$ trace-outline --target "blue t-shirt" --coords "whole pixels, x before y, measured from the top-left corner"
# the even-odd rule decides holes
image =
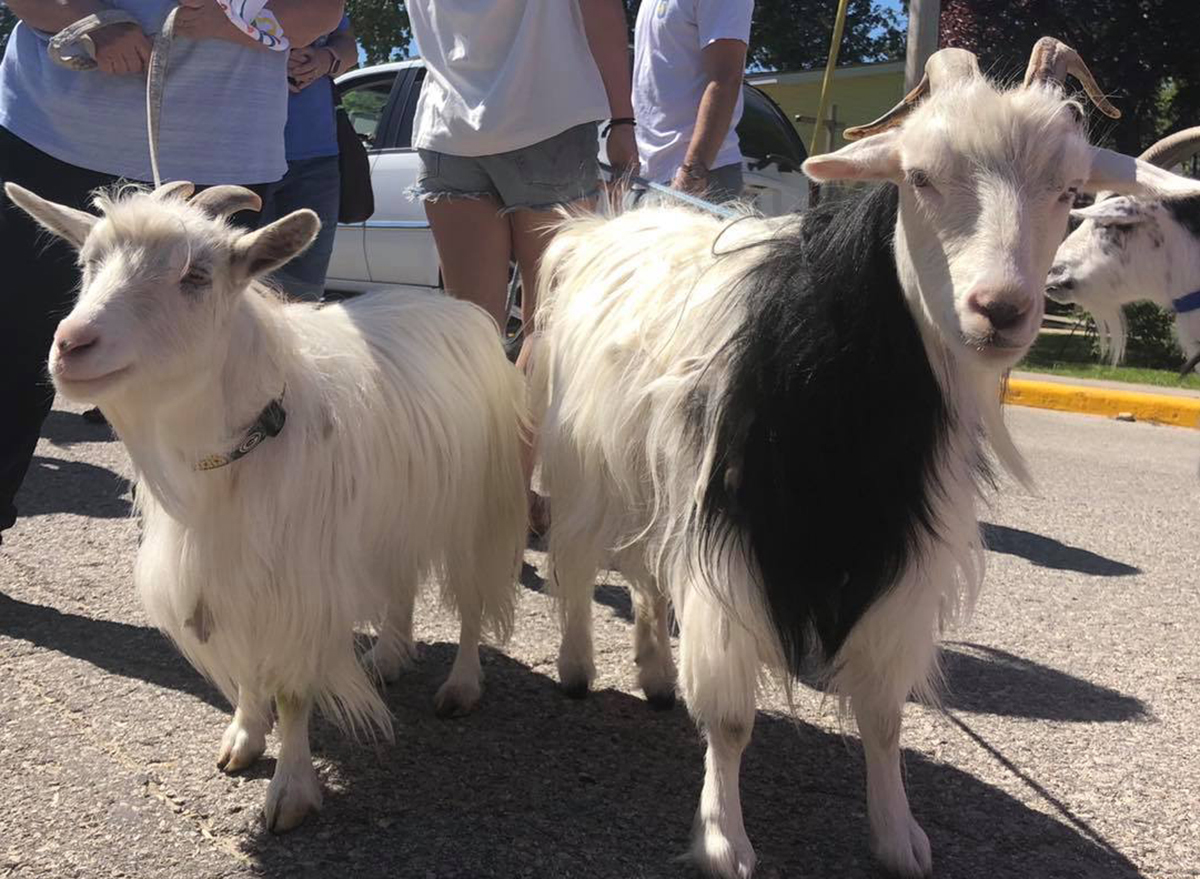
[[[288,162],[339,155],[336,121],[333,83],[331,77],[322,77],[298,93],[290,94],[284,142]],[[350,25],[349,16],[344,16],[335,33],[347,30]],[[322,47],[328,42],[328,37],[322,37],[313,44]]]
[[[178,36],[171,50],[161,119],[160,166],[166,180],[189,180],[198,184],[256,184],[278,181],[286,170],[283,137],[287,111],[286,54],[215,39],[198,41]],[[47,51],[48,36],[21,22],[11,34],[0,70],[0,125],[44,153],[78,167],[144,182],[151,178],[147,136],[145,76],[73,71],[52,62]],[[109,5],[133,13],[147,34],[156,33],[175,0],[109,0]]]

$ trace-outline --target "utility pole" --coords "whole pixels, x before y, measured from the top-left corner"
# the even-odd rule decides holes
[[[924,71],[925,62],[938,49],[938,35],[941,1],[937,0],[910,0],[908,24],[905,78],[905,90],[911,90],[919,82]]]

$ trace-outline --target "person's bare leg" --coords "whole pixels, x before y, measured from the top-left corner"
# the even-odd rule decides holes
[[[507,217],[500,214],[500,205],[492,197],[477,198],[445,198],[425,202],[425,210],[431,226],[441,263],[445,289],[453,296],[479,305],[494,317],[502,333],[506,323],[505,308],[509,260],[512,249],[512,228]]]
[[[510,214],[513,251],[521,274],[522,302],[523,343],[516,362],[517,368],[527,375],[534,346],[534,320],[536,315],[538,274],[541,258],[553,235],[553,229],[560,219],[556,211],[517,210]],[[530,489],[530,527],[538,534],[545,534],[549,525],[549,514],[544,501]],[[531,436],[523,443],[522,456],[527,482],[531,482],[536,453],[536,437]]]

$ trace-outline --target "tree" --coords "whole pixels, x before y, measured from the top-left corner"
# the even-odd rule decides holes
[[[6,6],[0,6],[0,53],[6,47],[9,35],[16,24],[16,18]]]
[[[1200,122],[1200,68],[1196,63],[1195,35],[1200,32],[1200,4],[1193,0],[943,0],[939,45],[964,47],[978,54],[982,68],[1020,76],[1036,38],[1046,35],[1057,37],[1078,50],[1099,83],[1123,114],[1116,122],[1092,115],[1101,121],[1093,135],[1127,153],[1137,154],[1164,132]]]
[[[772,70],[818,68],[825,64],[830,46],[838,0],[757,0],[752,28],[749,57],[753,64]],[[871,0],[850,0],[839,55],[839,65],[901,59],[905,50],[905,35],[895,12]]]

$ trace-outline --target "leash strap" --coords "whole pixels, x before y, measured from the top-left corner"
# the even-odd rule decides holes
[[[726,219],[732,219],[737,217],[738,213],[732,209],[721,206],[684,192],[679,191],[636,175],[628,175],[625,179],[633,184],[666,196],[694,207]],[[600,166],[607,173],[617,176],[611,166],[601,161]]]
[[[168,13],[158,34],[155,35],[147,76],[146,96],[148,140],[153,181],[155,188],[161,186],[162,180],[159,163],[159,137],[161,117],[171,48],[174,40],[175,19],[180,7],[175,6]]]
[[[1194,311],[1200,310],[1200,290],[1197,290],[1173,300],[1172,305],[1173,311],[1178,314],[1185,314]]]

